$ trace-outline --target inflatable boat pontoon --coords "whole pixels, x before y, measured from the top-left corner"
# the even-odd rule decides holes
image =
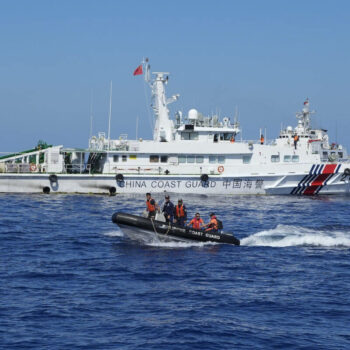
[[[236,245],[240,245],[240,241],[231,234],[220,232],[207,232],[186,227],[181,227],[174,224],[170,224],[165,222],[125,213],[115,212],[112,217],[112,221],[116,224],[123,230],[124,228],[129,230],[132,229],[157,234],[161,238],[172,238],[178,240],[194,241],[223,243]]]

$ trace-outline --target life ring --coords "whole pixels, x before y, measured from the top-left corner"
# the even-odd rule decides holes
[[[221,173],[225,172],[224,171],[224,166],[219,166],[218,168],[218,172]]]
[[[30,164],[30,171],[32,172],[36,171],[37,167],[36,168],[36,164]]]

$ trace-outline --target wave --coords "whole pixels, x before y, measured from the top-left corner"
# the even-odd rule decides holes
[[[122,231],[109,231],[111,232],[106,232],[102,234],[109,237],[124,237],[124,235]]]
[[[284,225],[280,224],[275,229],[261,231],[242,239],[241,241],[241,245],[248,246],[260,246],[279,247],[302,246],[333,247],[350,247],[350,232],[325,230],[301,227],[302,226]]]

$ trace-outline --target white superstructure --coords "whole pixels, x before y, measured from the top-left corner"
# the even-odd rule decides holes
[[[116,140],[110,140],[102,133],[89,139],[89,149],[67,149],[62,146],[46,147],[0,158],[0,192],[38,192],[119,193],[171,192],[184,193],[217,194],[337,194],[350,193],[350,163],[346,150],[340,145],[330,144],[326,130],[312,128],[309,101],[305,101],[301,112],[296,114],[298,122],[296,127],[287,126],[274,141],[257,140],[249,141],[239,140],[240,126],[236,118],[232,122],[228,116],[219,121],[218,116],[204,116],[195,109],[190,109],[185,117],[179,110],[173,120],[169,117],[168,105],[178,99],[179,95],[166,98],[165,87],[168,81],[168,73],[160,72],[153,73],[155,78],[150,82],[149,64],[145,63],[145,79],[151,88],[155,121],[153,140],[130,140],[123,134]]]

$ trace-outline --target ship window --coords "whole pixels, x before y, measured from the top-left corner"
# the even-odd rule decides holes
[[[284,162],[291,162],[291,156],[289,155],[285,155],[284,158]]]
[[[218,142],[218,134],[214,134],[213,142],[214,140],[214,142]]]
[[[127,161],[127,156],[126,155],[122,155],[122,161],[125,162]]]
[[[204,161],[204,157],[202,156],[196,156],[196,163],[203,163]]]
[[[229,141],[230,141],[233,136],[233,133],[225,133],[224,136],[224,140]]]
[[[212,164],[216,163],[217,161],[217,157],[215,156],[209,156],[209,163]]]
[[[194,163],[195,161],[195,156],[190,155],[192,156],[187,156],[187,163]]]
[[[223,156],[218,156],[218,163],[225,163],[225,157]]]
[[[182,132],[181,135],[181,140],[189,140],[190,138],[190,133],[186,132]]]
[[[299,162],[299,155],[293,155],[292,158],[292,162]]]
[[[137,159],[137,155],[129,155],[129,159],[134,160],[136,160]]]
[[[272,155],[271,158],[271,162],[275,162],[273,163],[278,162],[280,161],[280,159],[279,155]]]
[[[168,161],[168,156],[164,156],[164,155],[160,157],[161,164],[162,163],[167,163]]]
[[[198,132],[182,132],[181,135],[181,140],[198,140]]]
[[[119,160],[119,155],[114,155],[113,158],[113,162],[118,162]]]
[[[328,157],[328,152],[323,152],[323,157],[326,158]]]
[[[159,161],[159,156],[157,155],[150,155],[150,162],[153,163],[158,163]]]
[[[343,152],[339,152],[339,154],[338,152],[339,158],[343,158]]]
[[[186,163],[186,156],[178,156],[178,163]]]
[[[249,156],[243,156],[243,163],[246,164],[250,163],[251,159],[251,155],[247,155]]]

